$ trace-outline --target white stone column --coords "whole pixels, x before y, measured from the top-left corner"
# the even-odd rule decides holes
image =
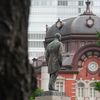
[[[100,100],[100,92],[96,91],[96,100]]]
[[[90,96],[88,94],[88,87],[86,87],[84,93],[85,93],[85,97],[86,97]]]
[[[48,86],[49,80],[48,67],[49,66],[42,66],[41,71],[41,87],[44,91],[48,91]]]
[[[89,100],[89,98],[88,89],[90,88],[86,87],[84,92],[85,92],[84,96],[84,100]]]

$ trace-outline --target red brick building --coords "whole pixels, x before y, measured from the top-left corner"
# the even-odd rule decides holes
[[[55,33],[60,33],[62,37],[61,41],[63,44],[63,64],[59,72],[55,86],[60,91],[66,92],[67,96],[72,98],[70,99],[73,100],[100,100],[100,95],[98,92],[94,91],[94,82],[96,81],[100,81],[100,46],[99,48],[96,44],[96,41],[98,41],[98,38],[96,34],[96,30],[100,31],[100,18],[94,14],[90,10],[89,6],[90,2],[91,1],[87,0],[86,5],[86,11],[84,11],[84,13],[77,17],[66,19],[62,21],[61,22],[59,18],[58,20],[53,26],[49,28],[47,27],[45,40],[44,43],[46,49],[47,44],[51,42],[54,38]],[[48,79],[49,77],[47,73],[47,67],[44,56],[37,58],[37,60],[33,59],[35,70],[36,68],[37,77],[38,81],[38,85],[45,90],[47,89]]]

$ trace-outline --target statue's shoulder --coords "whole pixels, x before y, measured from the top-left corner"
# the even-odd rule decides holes
[[[63,45],[63,43],[59,41],[59,44],[62,45]]]

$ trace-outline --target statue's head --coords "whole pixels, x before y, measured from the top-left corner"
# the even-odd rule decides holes
[[[60,41],[61,41],[61,37],[60,33],[56,33],[55,35],[55,39],[56,38]]]

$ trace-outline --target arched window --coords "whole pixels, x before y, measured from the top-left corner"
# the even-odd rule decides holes
[[[79,84],[78,82],[78,97],[83,97],[84,95],[84,83],[80,82]]]
[[[95,88],[95,83],[90,83],[90,97],[95,97],[95,93],[94,86]]]

